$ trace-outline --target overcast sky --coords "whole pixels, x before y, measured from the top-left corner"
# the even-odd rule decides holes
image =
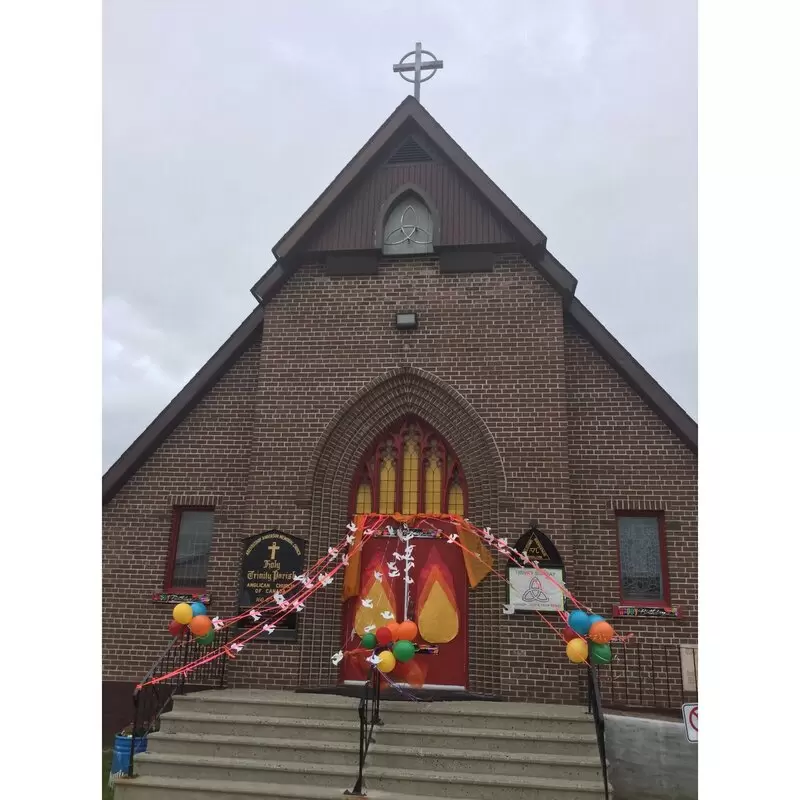
[[[422,104],[547,236],[549,249],[578,279],[577,296],[695,419],[697,406],[696,251],[696,3],[686,0],[506,0],[500,4],[474,0],[336,0],[281,2],[263,0],[105,0],[104,25],[104,469],[111,465],[256,305],[248,289],[273,262],[271,248],[408,93],[409,85],[392,72],[392,65],[419,40],[446,65],[422,90]]]

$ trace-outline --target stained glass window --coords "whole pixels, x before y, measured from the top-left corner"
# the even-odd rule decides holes
[[[638,602],[659,602],[665,600],[665,593],[660,535],[660,521],[658,517],[619,516],[618,521],[621,584],[623,600]]]
[[[206,587],[208,564],[213,531],[214,517],[212,510],[194,510],[176,509],[177,538],[174,542],[174,558],[172,562],[171,576],[167,578],[168,588],[176,588],[197,589]]]
[[[419,512],[456,514],[463,516],[465,512],[465,487],[457,459],[437,433],[417,419],[406,419],[381,437],[377,446],[366,454],[359,467],[353,488],[353,513],[391,513],[414,514]]]

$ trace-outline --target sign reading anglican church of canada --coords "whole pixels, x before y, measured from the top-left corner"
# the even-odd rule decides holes
[[[241,578],[239,602],[240,613],[244,613],[276,592],[292,583],[295,574],[302,574],[304,567],[305,541],[277,530],[271,530],[264,533],[249,537],[244,540],[244,550],[241,567]],[[277,629],[271,636],[265,633],[257,637],[258,640],[275,639],[284,641],[296,638],[297,616],[295,611],[283,618],[277,625]],[[251,627],[260,623],[248,617],[240,622],[241,627]],[[274,612],[274,605],[269,605],[269,609]]]

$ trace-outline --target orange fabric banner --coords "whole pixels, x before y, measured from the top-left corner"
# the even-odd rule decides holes
[[[471,523],[456,515],[420,514],[409,515],[395,514],[389,516],[373,514],[361,514],[355,516],[354,523],[356,527],[354,548],[360,544],[364,531],[369,525],[381,519],[384,525],[399,524],[406,523],[411,529],[425,521],[442,523],[445,533],[457,533],[463,546],[476,556],[463,555],[466,571],[471,589],[475,588],[493,569],[494,563],[492,554],[486,547]],[[357,549],[345,570],[342,594],[342,601],[359,596],[361,589],[361,550]]]

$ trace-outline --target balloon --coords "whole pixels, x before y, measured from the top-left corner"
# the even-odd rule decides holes
[[[197,638],[198,643],[205,645],[209,645],[213,644],[215,636],[215,631],[211,630],[206,634]]]
[[[208,616],[204,615],[199,615],[201,616],[193,617],[189,623],[189,628],[195,636],[200,637],[204,636],[213,628],[212,623]]]
[[[591,625],[588,615],[584,611],[578,610],[573,610],[569,615],[568,620],[568,624],[571,629],[581,636],[585,636],[588,632]]]
[[[193,616],[192,608],[189,604],[184,602],[176,605],[173,609],[173,620],[181,624],[188,624],[191,620]]]
[[[590,661],[594,664],[609,664],[612,660],[612,654],[611,647],[607,644],[594,644],[593,642],[590,646]]]
[[[385,650],[378,655],[379,661],[377,665],[378,670],[384,673],[390,673],[395,667],[397,662],[395,657],[391,651]]]
[[[416,623],[411,620],[406,620],[399,624],[398,635],[398,640],[406,640],[410,642],[414,641],[418,634],[418,629]]]
[[[395,621],[390,622],[385,626],[389,629],[392,635],[392,641],[397,641],[399,637],[398,634],[400,623]]]
[[[182,636],[186,630],[186,626],[174,620],[171,620],[168,626],[169,633],[173,636]]]
[[[613,627],[609,623],[604,620],[600,620],[593,623],[589,631],[589,637],[594,643],[602,645],[608,644],[612,639],[615,634]]]
[[[377,639],[374,633],[369,632],[364,635],[361,640],[361,647],[369,650],[373,650],[377,645]]]
[[[590,626],[596,622],[604,621],[604,617],[600,615],[596,614],[592,614],[590,615],[589,616],[589,622]]]
[[[392,651],[395,657],[398,662],[404,663],[412,659],[415,654],[415,648],[413,643],[407,640],[398,640],[393,646]]]
[[[207,615],[207,608],[202,602],[198,601],[191,602],[191,609],[194,616]]]
[[[568,626],[563,629],[562,634],[566,643],[580,636]]]
[[[386,646],[392,643],[393,639],[391,630],[387,626],[379,627],[375,633],[378,645],[382,646]]]
[[[568,642],[566,649],[568,659],[573,663],[580,663],[585,662],[589,654],[589,647],[585,640],[579,638],[575,638]]]

